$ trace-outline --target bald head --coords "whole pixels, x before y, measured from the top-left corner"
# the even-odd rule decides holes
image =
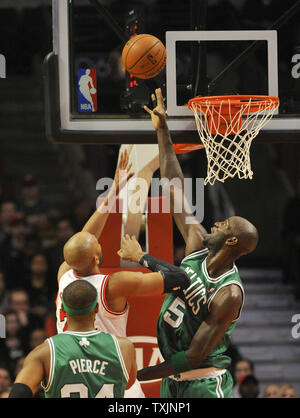
[[[238,239],[237,245],[237,249],[240,253],[240,255],[251,253],[256,247],[258,242],[258,232],[255,226],[250,222],[244,218],[238,216],[234,216],[229,218],[230,226],[232,234]]]
[[[71,237],[66,243],[64,247],[64,258],[68,265],[74,269],[77,273],[87,274],[91,273],[95,266],[101,264],[102,258],[102,254],[101,247],[98,242],[94,235],[87,232],[79,232]]]

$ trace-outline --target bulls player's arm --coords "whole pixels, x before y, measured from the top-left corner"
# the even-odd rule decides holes
[[[29,353],[25,359],[24,363],[22,368],[18,374],[13,385],[9,396],[10,398],[31,397],[35,394],[42,380],[47,381],[49,372],[50,356],[50,352],[49,345],[46,341],[38,346]]]
[[[129,163],[129,154],[126,148],[122,154],[121,152],[119,163],[116,170],[113,184],[112,185],[107,196],[101,204],[89,219],[84,226],[82,230],[90,233],[94,235],[98,240],[102,232],[108,218],[111,208],[115,203],[116,198],[121,190],[126,184],[130,178],[135,174],[130,171],[132,164],[133,163]],[[60,266],[57,277],[58,282],[63,275],[72,268],[64,261]]]
[[[126,387],[126,390],[130,388],[136,380],[137,374],[136,354],[135,349],[133,344],[128,338],[118,337],[117,337],[120,347],[121,352],[125,363],[126,369],[128,373],[129,378],[128,383]]]
[[[110,307],[114,310],[120,311],[123,310],[127,303],[128,296],[146,296],[162,294],[164,290],[164,279],[161,273],[154,273],[144,274],[139,272],[125,271],[113,273],[109,278],[106,288],[106,299]]]
[[[189,278],[183,270],[179,269],[180,270],[175,272],[163,271],[143,274],[140,272],[125,271],[117,272],[111,275],[108,280],[105,297],[110,307],[114,310],[120,311],[124,309],[127,303],[128,296],[145,296],[158,295],[163,293],[170,292],[174,289],[180,287],[184,288],[188,286],[190,282]]]
[[[184,351],[177,353],[167,360],[159,365],[146,368],[138,371],[138,379],[142,381],[166,377],[178,373],[190,370],[199,367],[211,351],[224,335],[232,323],[239,315],[243,300],[242,292],[239,286],[235,285],[229,285],[219,290],[213,299],[210,306],[210,313],[195,334],[188,349]]]
[[[129,163],[129,154],[126,148],[122,154],[121,152],[119,163],[116,170],[113,183],[110,189],[108,194],[104,200],[87,222],[84,226],[82,230],[90,233],[94,235],[98,239],[99,239],[109,215],[110,211],[115,204],[116,198],[119,194],[122,189],[127,183],[130,178],[135,174],[130,171],[132,164],[133,163]]]

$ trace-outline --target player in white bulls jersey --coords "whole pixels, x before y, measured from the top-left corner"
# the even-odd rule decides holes
[[[66,317],[61,308],[62,304],[61,296],[64,288],[74,280],[87,280],[97,288],[98,296],[99,310],[96,316],[95,327],[100,330],[119,336],[126,336],[126,327],[128,312],[128,297],[134,295],[154,295],[172,291],[173,287],[180,287],[186,280],[185,273],[181,270],[177,272],[163,272],[159,271],[145,274],[139,272],[125,271],[116,272],[110,275],[102,275],[100,269],[102,258],[102,251],[98,240],[109,214],[96,210],[84,227],[82,231],[72,236],[64,246],[64,261],[58,270],[58,282],[59,288],[57,298],[57,329],[59,333],[67,329]],[[117,188],[119,184],[119,170],[129,170],[128,161],[128,154],[126,150],[121,156],[114,180],[116,189],[115,191],[120,192]],[[144,397],[140,384],[137,380],[134,385],[125,393],[125,397]],[[132,175],[126,175],[127,179]]]

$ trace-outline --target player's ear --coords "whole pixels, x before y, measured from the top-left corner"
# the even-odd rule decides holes
[[[234,236],[233,237],[227,238],[227,240],[225,242],[226,245],[230,246],[234,246],[238,244],[238,238]]]

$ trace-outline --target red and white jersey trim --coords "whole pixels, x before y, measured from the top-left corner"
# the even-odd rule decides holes
[[[117,336],[126,336],[126,330],[129,306],[128,303],[123,311],[115,311],[109,307],[106,298],[106,288],[110,275],[102,275],[101,273],[82,277],[78,276],[73,270],[69,270],[60,278],[58,292],[56,300],[56,308],[57,332],[59,333],[67,330],[66,317],[61,310],[62,304],[61,296],[64,289],[67,285],[76,280],[87,280],[97,288],[99,309],[95,319],[95,328],[101,331],[107,332]]]
[[[122,315],[126,312],[127,308],[127,304],[126,307],[125,306],[124,310],[120,311],[113,310],[110,308],[109,307],[106,300],[106,289],[110,275],[110,273],[108,276],[107,274],[102,282],[100,291],[101,301],[103,306],[107,313],[114,315]]]

